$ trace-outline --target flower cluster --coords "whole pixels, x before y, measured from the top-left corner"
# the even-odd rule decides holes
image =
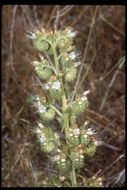
[[[45,89],[49,91],[49,92],[52,97],[52,98],[57,99],[59,99],[62,93],[61,84],[59,80],[53,75],[50,79],[45,85]]]
[[[84,96],[79,96],[75,99],[76,100],[71,103],[71,108],[72,112],[74,115],[78,115],[85,111],[88,107],[88,103],[89,105],[88,100],[86,96],[87,95],[82,95]]]
[[[35,61],[34,60],[33,65],[35,69],[36,74],[40,77],[38,78],[40,78],[44,80],[49,80],[53,73],[52,69],[51,69],[49,64],[47,60],[45,59],[41,59],[41,61]]]
[[[50,104],[47,102],[44,96],[41,98],[40,97],[36,95],[35,97],[34,95],[34,98],[33,103],[36,108],[38,113],[39,113],[40,116],[43,121],[47,121],[48,122],[54,119],[55,115],[55,111],[51,108]]]
[[[39,122],[38,127],[39,128],[35,129],[35,134],[36,132],[38,139],[39,144],[40,142],[41,148],[42,150],[47,153],[50,153],[56,150],[57,148],[58,146],[59,148],[60,143],[60,139],[59,135],[50,128],[48,127],[40,127],[40,125],[42,126],[41,122],[40,124]]]

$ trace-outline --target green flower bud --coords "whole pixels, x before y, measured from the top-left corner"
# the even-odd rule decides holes
[[[57,45],[59,49],[60,53],[61,51],[62,53],[71,51],[72,47],[71,49],[73,41],[71,38],[64,36],[66,37],[61,36],[61,38],[59,38]]]
[[[68,69],[68,70],[65,75],[65,80],[66,82],[70,82],[74,80],[76,78],[77,70],[77,69],[73,67],[73,68]]]
[[[44,36],[45,35],[41,33],[37,35],[37,37],[33,39],[33,42],[36,49],[41,52],[47,51],[50,47],[50,43],[49,45],[48,41],[46,41],[46,37]]]
[[[84,133],[85,134],[81,134],[80,137],[80,143],[85,145],[85,146],[89,145],[89,144],[91,140],[89,136],[90,135],[88,135]]]
[[[72,135],[72,133],[69,134],[69,137],[71,137],[69,138],[69,142],[71,146],[75,146],[80,144],[79,138],[77,136]],[[72,135],[72,136],[71,135]]]
[[[57,167],[62,173],[66,172],[69,168],[69,160],[67,160],[66,155],[62,153],[59,155],[57,155],[56,163]]]
[[[84,112],[88,106],[88,101],[86,97],[81,97],[81,99],[74,101],[72,105],[71,106],[72,114],[76,115],[80,115],[79,114]]]
[[[39,113],[42,119],[46,121],[50,121],[54,119],[55,115],[55,111],[51,108],[49,109],[43,113]]]
[[[71,153],[70,157],[76,169],[81,169],[79,168],[83,167],[84,163],[84,155],[79,152],[71,152]]]
[[[97,178],[94,176],[88,179],[87,180],[87,185],[86,183],[87,187],[103,187],[102,178]]]
[[[71,146],[73,147],[80,144],[79,136],[80,134],[80,129],[78,128],[73,128],[75,129],[70,129],[69,138],[68,140]]]
[[[53,150],[54,152],[54,150],[56,146],[53,142],[51,142],[47,141],[49,142],[44,142],[42,146],[41,147],[43,151],[47,153],[51,153]]]

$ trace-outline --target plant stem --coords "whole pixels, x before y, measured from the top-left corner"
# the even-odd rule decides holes
[[[59,65],[57,57],[56,46],[53,46],[55,47],[51,47],[53,48],[53,52],[55,64],[57,74],[58,78],[60,73],[59,70]]]
[[[62,90],[63,92],[62,97],[63,113],[63,118],[64,124],[63,122],[63,127],[65,131],[65,135],[66,143],[68,147],[68,151],[69,149],[68,153],[72,152],[71,151],[70,145],[68,141],[69,137],[69,115],[66,111],[66,109],[68,106],[66,97],[65,90],[62,78],[61,80]],[[75,168],[73,162],[71,162],[72,164],[72,171],[70,173],[71,182],[73,187],[76,187],[77,185],[75,170]],[[53,51],[55,63],[57,74],[58,78],[60,74],[59,67],[59,63],[56,50],[56,46],[54,46],[53,49]]]
[[[70,150],[71,153],[71,149],[70,146],[68,142],[69,136],[69,120],[68,113],[65,112],[66,109],[68,105],[67,106],[67,101],[64,90],[63,92],[62,99],[63,106],[63,110],[64,114],[63,112],[64,127],[65,131],[66,141],[67,145]],[[73,187],[77,187],[77,183],[76,179],[75,168],[72,160],[71,164],[72,162],[72,172],[71,170],[70,175],[72,186]]]
[[[71,174],[72,187],[77,187],[77,183],[76,179],[75,168],[73,164],[73,161],[72,164],[72,170],[70,176]]]
[[[53,111],[57,111],[56,112],[62,119],[63,116],[61,112],[54,106],[52,104],[51,108],[55,110]]]

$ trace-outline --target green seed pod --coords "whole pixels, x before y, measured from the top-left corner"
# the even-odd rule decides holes
[[[81,169],[79,168],[83,167],[84,161],[84,155],[78,152],[71,152],[71,153],[70,157],[76,169]]]
[[[39,77],[44,80],[49,80],[52,74],[52,70],[49,68],[40,67],[42,68],[38,67],[36,67],[36,72]]]
[[[85,154],[90,157],[93,157],[95,155],[96,149],[96,145],[92,144],[90,144],[85,150]]]
[[[68,70],[65,75],[65,80],[66,82],[70,82],[74,80],[76,78],[77,70],[77,69],[73,67],[73,68],[68,69]]]
[[[46,121],[50,121],[54,119],[55,115],[55,111],[51,108],[49,109],[43,113],[39,113],[42,119]]]
[[[48,41],[46,41],[46,37],[44,36],[45,35],[40,33],[37,37],[33,39],[33,42],[36,49],[41,52],[47,51],[50,47],[50,43],[49,45]]]
[[[67,67],[65,68],[71,68],[73,65],[73,61],[69,56],[68,58],[68,54],[66,54],[66,55],[61,57],[60,59],[60,63],[62,64],[63,68]]]
[[[76,123],[76,116],[74,115],[70,115],[70,122],[72,126]]]

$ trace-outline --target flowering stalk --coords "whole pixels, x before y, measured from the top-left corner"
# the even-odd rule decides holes
[[[95,135],[91,128],[88,128],[88,122],[85,122],[85,125],[79,127],[75,119],[88,108],[88,101],[87,97],[88,91],[81,95],[77,94],[75,97],[74,101],[69,101],[70,88],[68,88],[69,84],[75,80],[77,73],[77,68],[80,64],[79,65],[78,55],[75,51],[73,44],[73,38],[77,35],[71,28],[67,28],[62,31],[62,30],[46,32],[43,28],[41,32],[37,30],[33,33],[29,33],[29,37],[33,40],[34,47],[40,54],[40,61],[36,61],[32,62],[35,72],[40,79],[44,85],[45,95],[41,96],[35,95],[32,96],[32,102],[41,118],[42,122],[38,124],[38,128],[34,130],[37,135],[42,151],[48,154],[51,158],[51,160],[61,176],[53,178],[51,181],[51,185],[48,181],[43,182],[44,186],[48,186],[53,185],[58,187],[63,186],[70,186],[74,187],[78,186],[77,177],[78,172],[84,166],[84,157],[91,157],[95,154],[96,148],[98,145]],[[64,139],[61,139],[57,132],[51,127],[51,121],[55,119],[59,122],[58,127],[62,126],[61,134],[64,135]],[[52,64],[51,65],[46,57],[42,56],[46,54],[50,56]],[[96,179],[92,178],[92,182],[86,183],[86,186],[93,184]],[[71,184],[69,184],[69,180],[71,180]]]

